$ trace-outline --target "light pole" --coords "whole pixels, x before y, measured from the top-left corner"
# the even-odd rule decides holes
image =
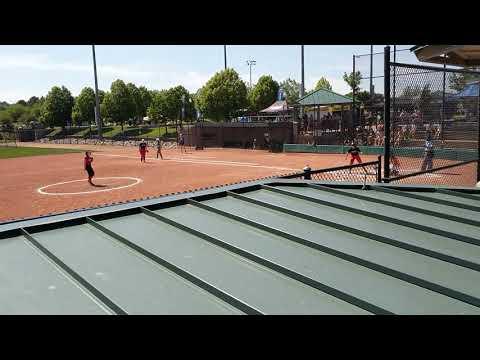
[[[250,90],[252,87],[252,66],[255,66],[256,65],[256,61],[252,59],[246,62],[247,64],[250,68]]]
[[[302,98],[304,95],[305,91],[304,72],[304,45],[301,45],[301,82],[300,97]]]
[[[373,98],[374,89],[373,88],[373,45],[371,45],[370,48],[370,97]]]
[[[182,125],[183,120],[184,122],[185,112],[185,96],[183,93],[181,100],[182,99],[181,117],[181,127]]]
[[[227,68],[227,58],[226,45],[224,45],[224,67],[226,71]]]
[[[97,127],[98,135],[101,140],[102,137],[102,124],[100,114],[100,108],[98,90],[97,70],[96,66],[95,45],[92,45],[93,62],[94,68],[95,90],[95,119]]]

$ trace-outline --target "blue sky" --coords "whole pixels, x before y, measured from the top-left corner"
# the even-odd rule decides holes
[[[108,90],[112,81],[119,78],[127,82],[133,82],[138,86],[143,85],[150,89],[161,89],[179,85],[185,86],[189,91],[194,92],[200,87],[216,72],[224,68],[223,45],[135,46],[113,46],[97,45],[96,50],[99,87],[104,90]],[[91,46],[60,46],[0,46],[0,101],[14,102],[31,97],[45,95],[53,85],[65,85],[75,97],[84,86],[94,86],[91,50]],[[227,46],[227,62],[229,67],[233,67],[248,84],[249,80],[249,68],[245,62],[249,59],[255,59],[257,64],[252,70],[252,80],[254,84],[260,75],[269,74],[278,82],[290,77],[300,82],[301,78],[300,61],[300,46],[257,46]],[[307,45],[305,49],[305,81],[307,90],[311,90],[322,75],[332,83],[333,90],[343,94],[349,91],[342,77],[343,73],[352,71],[352,54],[364,54],[370,52],[370,45],[345,46]],[[357,67],[365,77],[369,75],[369,56],[357,59]],[[383,55],[376,55],[374,59],[374,75],[381,75],[383,71]],[[396,61],[417,63],[415,56],[408,51],[400,52]],[[381,90],[383,79],[375,80],[376,90]],[[383,51],[383,45],[375,45],[374,52]],[[397,45],[397,49],[409,48],[413,45]],[[368,90],[368,81],[364,81],[360,86]]]

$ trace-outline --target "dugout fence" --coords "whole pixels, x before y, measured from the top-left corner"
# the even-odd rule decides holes
[[[335,181],[352,182],[375,183],[379,183],[382,181],[381,172],[381,156],[379,156],[377,161],[365,162],[366,163],[329,168],[313,170],[308,168],[301,172],[280,177],[286,179],[300,179],[322,181]]]

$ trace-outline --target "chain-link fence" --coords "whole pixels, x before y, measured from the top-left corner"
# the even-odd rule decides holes
[[[470,186],[480,180],[477,166],[479,155],[479,111],[480,99],[479,88],[480,72],[442,67],[436,67],[388,62],[385,71],[389,89],[387,103],[390,111],[384,113],[385,127],[390,129],[384,140],[389,145],[385,158],[385,176],[389,182],[400,181],[404,183],[417,183]]]
[[[305,169],[303,172],[283,176],[284,179],[300,179],[322,181],[358,182],[369,183],[374,183],[381,182],[381,157],[379,157],[377,161],[367,162],[359,164],[330,168],[313,170],[309,168]]]
[[[471,187],[476,186],[477,181],[476,178],[476,174],[478,165],[478,160],[464,161],[466,162],[456,163],[436,168],[422,172],[413,173],[405,175],[399,175],[390,180],[390,182],[405,184],[443,185],[454,186]]]
[[[0,146],[9,147],[16,147],[17,145],[17,135],[15,131],[16,130],[12,130],[0,129]]]

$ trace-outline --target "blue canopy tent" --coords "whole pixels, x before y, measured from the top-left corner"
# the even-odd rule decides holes
[[[475,81],[477,82],[472,82],[467,84],[462,91],[457,94],[453,95],[455,97],[478,97],[479,95],[480,81]]]

